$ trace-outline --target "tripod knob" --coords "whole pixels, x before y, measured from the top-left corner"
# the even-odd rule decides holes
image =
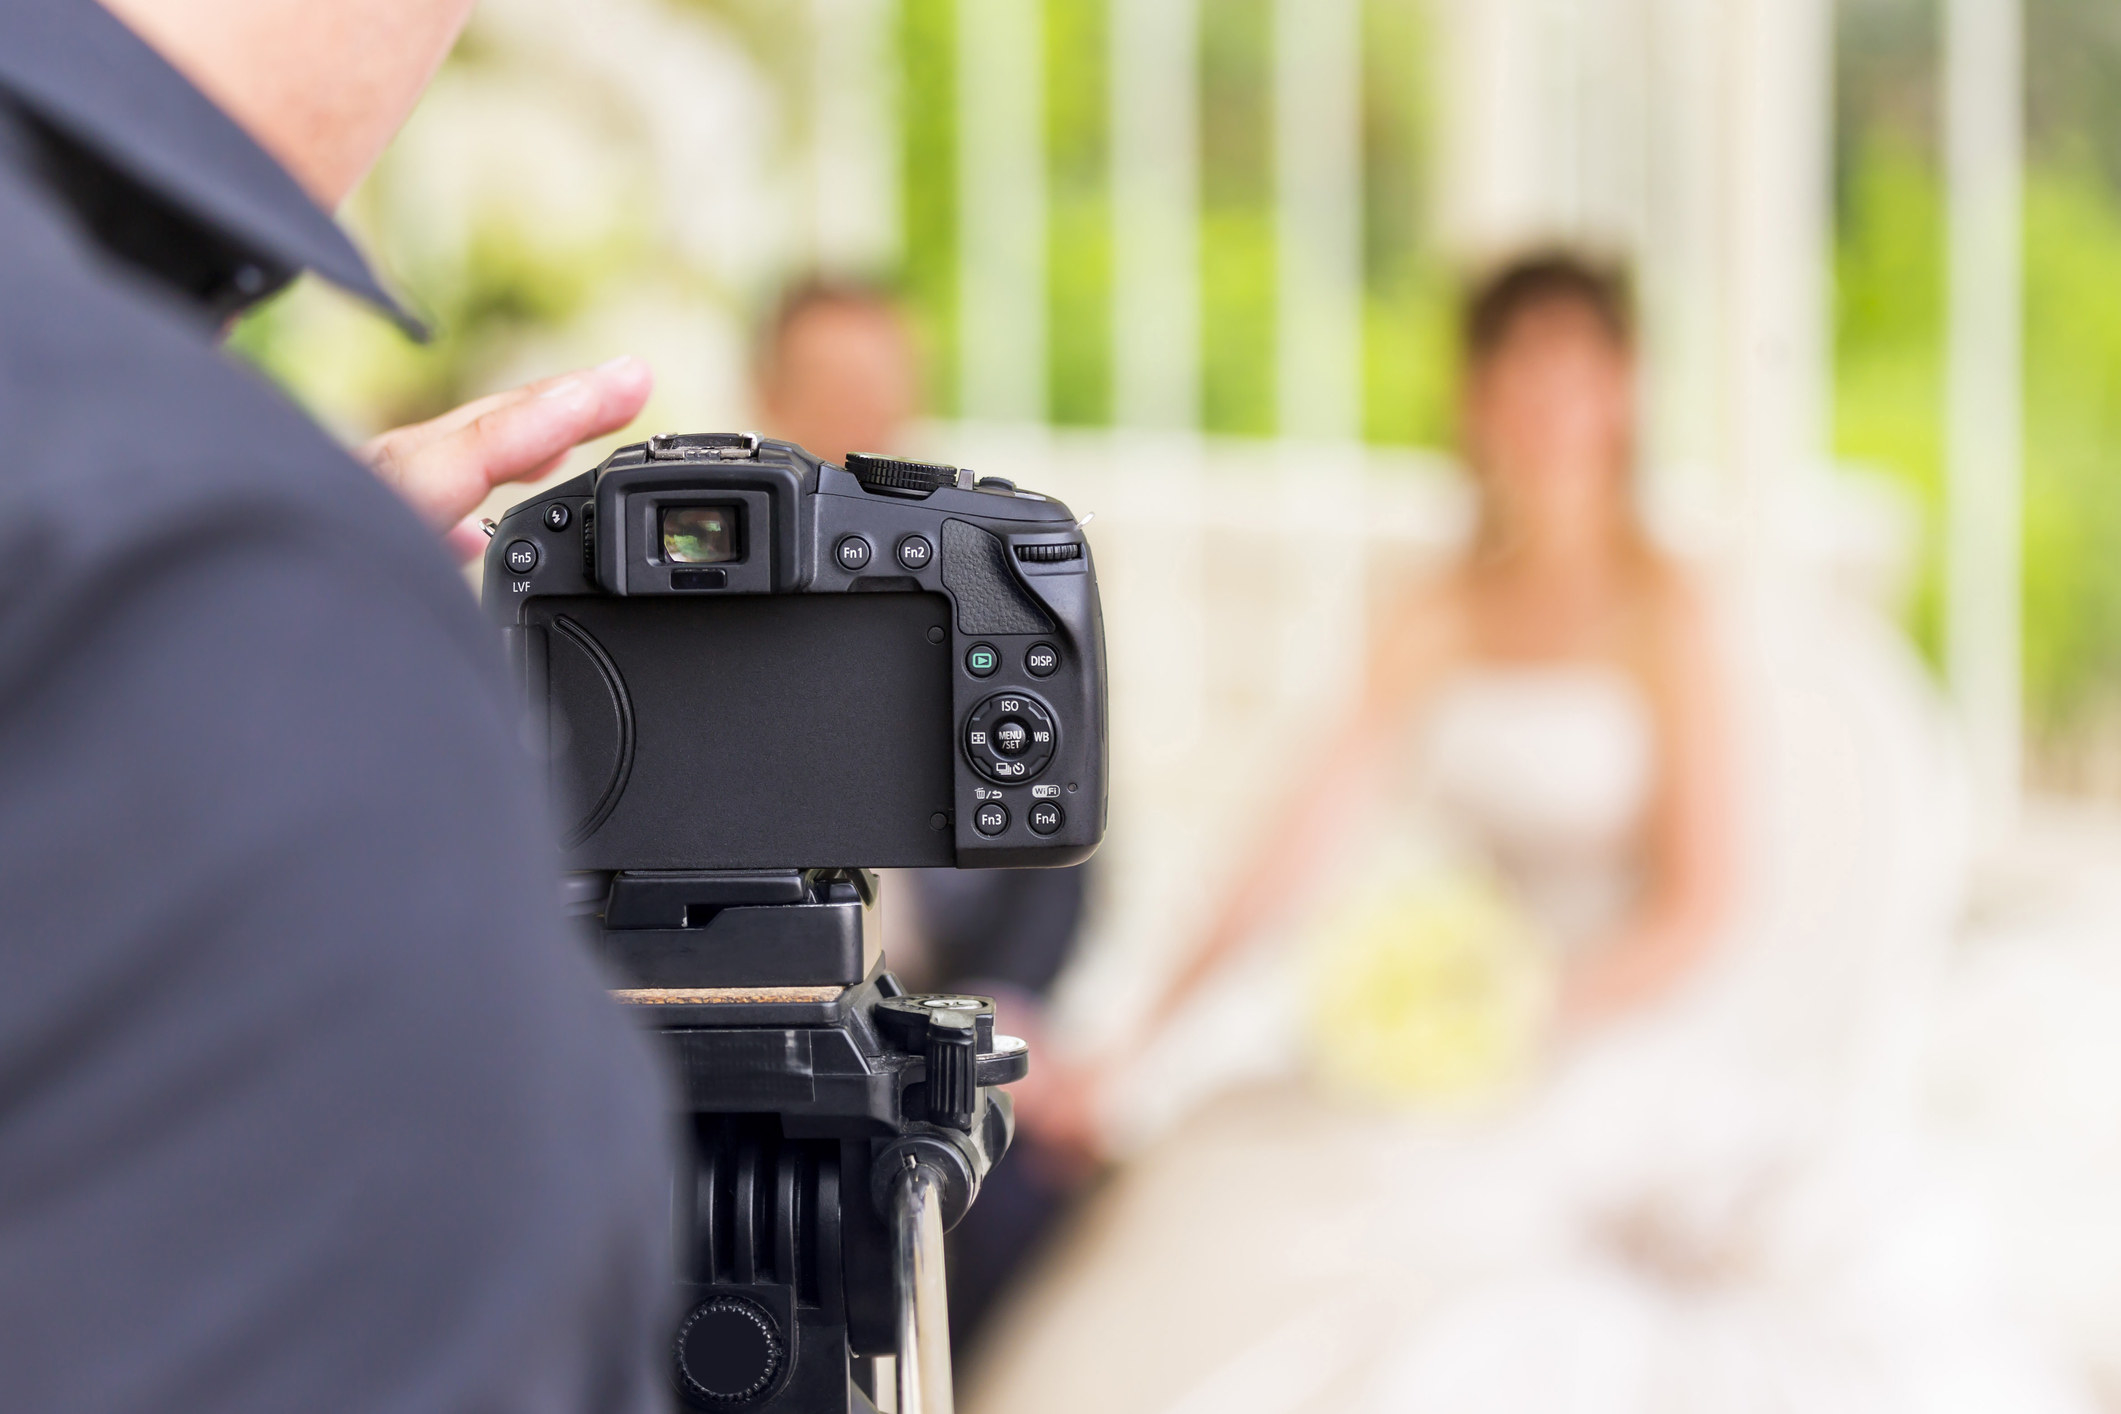
[[[973,1017],[963,1012],[937,1010],[930,1014],[926,1050],[928,1110],[931,1121],[969,1133],[977,1106],[978,1082],[977,1026]]]
[[[740,1296],[717,1296],[696,1307],[680,1327],[675,1350],[680,1386],[695,1407],[717,1408],[739,1406],[761,1394],[780,1372],[785,1356],[784,1341],[774,1318],[755,1302]]]
[[[874,1014],[879,1027],[901,1049],[922,1056],[926,1064],[925,1088],[929,1121],[970,1133],[977,1112],[983,1051],[992,1056],[996,1046],[991,1002],[981,997],[936,994],[901,996],[880,1001]]]

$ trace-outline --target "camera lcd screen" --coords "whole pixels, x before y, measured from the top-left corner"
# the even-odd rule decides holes
[[[525,623],[544,630],[544,689],[555,783],[577,836],[569,866],[581,869],[774,868],[796,866],[939,867],[955,863],[954,835],[940,824],[953,809],[952,651],[948,640],[949,600],[924,593],[550,597],[532,602]]]
[[[660,535],[663,559],[670,563],[692,565],[721,564],[737,560],[740,556],[737,528],[737,508],[730,506],[670,506],[660,510]]]

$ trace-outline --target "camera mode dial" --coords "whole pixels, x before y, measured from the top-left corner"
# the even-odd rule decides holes
[[[988,779],[1000,782],[1019,782],[1038,776],[1051,761],[1057,741],[1057,730],[1052,716],[1040,702],[1022,693],[1001,693],[988,698],[975,708],[965,726],[965,751],[977,770]]]

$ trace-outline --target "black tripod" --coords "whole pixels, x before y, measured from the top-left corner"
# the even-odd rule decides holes
[[[1013,1134],[1011,1102],[995,1087],[1022,1078],[1029,1066],[1023,1041],[994,1035],[992,1006],[984,997],[905,995],[875,949],[875,878],[861,870],[627,872],[576,877],[578,912],[597,917],[596,945],[628,985],[617,996],[641,1010],[670,1046],[693,1141],[672,1192],[682,1311],[671,1366],[678,1397],[693,1410],[860,1411],[895,1407],[899,1414],[947,1414],[953,1407],[941,1234],[964,1214]]]

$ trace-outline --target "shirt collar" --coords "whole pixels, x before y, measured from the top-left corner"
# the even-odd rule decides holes
[[[305,268],[373,304],[418,338],[425,329],[386,291],[348,237],[266,151],[132,31],[92,0],[8,0],[0,5],[0,99],[10,99],[47,151],[56,150],[73,178],[83,163],[106,169],[85,179],[55,183],[95,226],[166,244],[172,222],[195,224],[208,257],[228,264],[219,296],[191,287],[184,292],[229,314],[270,292]],[[186,285],[202,254],[195,249],[180,256],[188,278],[176,279],[144,250],[120,251],[171,283]]]

